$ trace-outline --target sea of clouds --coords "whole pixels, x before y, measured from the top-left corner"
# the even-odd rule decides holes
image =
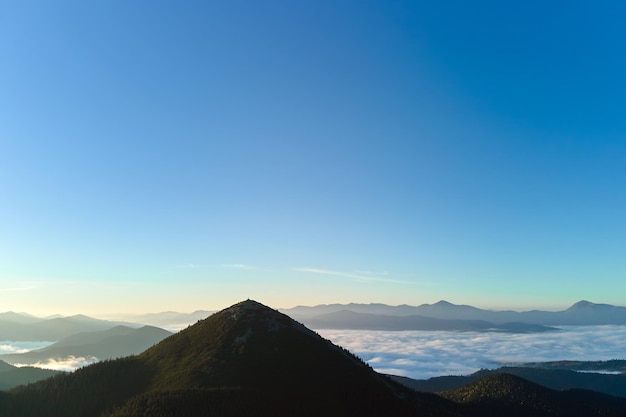
[[[520,334],[488,332],[412,331],[386,331],[332,330],[316,329],[320,335],[349,350],[364,360],[379,372],[421,379],[445,375],[467,375],[483,368],[490,369],[523,362],[531,362],[565,360],[597,360],[626,359],[626,326],[606,325],[608,326],[562,326],[559,331],[539,333]]]
[[[379,372],[421,379],[445,375],[468,375],[482,368],[493,368],[525,362],[534,362],[564,360],[597,360],[626,359],[626,326],[608,325],[604,326],[564,326],[553,332],[520,334],[491,332],[409,331],[317,330],[320,335],[349,350],[364,360]],[[71,371],[99,360],[95,356],[81,357],[70,356],[65,358],[53,358],[34,364],[15,364],[20,367],[26,365],[58,370]],[[49,346],[52,342],[32,342],[0,341],[0,361],[5,353],[20,353]]]

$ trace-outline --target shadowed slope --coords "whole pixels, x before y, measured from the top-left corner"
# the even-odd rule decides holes
[[[6,390],[19,385],[30,383],[45,379],[55,375],[59,373],[59,371],[30,367],[15,367],[1,360],[0,361],[0,390]]]

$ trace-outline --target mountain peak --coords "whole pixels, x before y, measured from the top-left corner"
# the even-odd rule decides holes
[[[270,308],[254,300],[248,299],[243,301],[242,301],[226,309],[226,310],[235,309],[252,310],[267,309],[271,310]]]
[[[24,396],[44,392],[57,407],[57,415],[76,415],[96,417],[117,409],[113,416],[170,415],[174,414],[155,414],[151,407],[158,403],[162,409],[182,410],[179,415],[207,416],[212,415],[275,415],[378,416],[382,415],[409,416],[416,415],[406,397],[416,395],[377,373],[357,357],[320,336],[289,317],[256,301],[246,300],[216,313],[169,337],[139,355],[92,365],[55,380],[42,381],[39,385],[26,388]],[[76,402],[83,392],[104,392],[106,396],[93,396],[94,400]],[[439,407],[428,397],[420,397],[424,407]]]
[[[599,304],[595,303],[585,300],[581,300],[572,305],[568,310],[586,310],[602,308],[608,308],[613,307],[613,306],[606,304]]]
[[[204,388],[207,383],[212,386],[260,386],[267,382],[268,375],[291,372],[286,367],[302,368],[300,361],[309,349],[321,350],[330,343],[284,314],[253,300],[246,300],[220,311],[166,339],[157,345],[140,355],[142,359],[159,370],[152,386],[161,389],[175,384],[180,388]],[[326,355],[320,352],[311,354],[311,358]]]
[[[253,332],[275,332],[282,328],[293,328],[306,331],[315,334],[299,323],[282,313],[254,300],[248,299],[223,310],[215,315],[218,317],[223,318],[224,322],[228,322],[234,326],[241,326],[245,327],[245,334],[249,336]]]
[[[506,373],[493,373],[463,386],[442,392],[444,397],[457,402],[480,404],[488,404],[493,405],[498,404],[504,409],[512,407],[520,408],[532,408],[537,407],[541,408],[554,391],[517,376]],[[512,415],[519,415],[519,413],[512,413]],[[532,398],[535,401],[527,401]],[[526,415],[537,415],[535,414],[523,414]]]

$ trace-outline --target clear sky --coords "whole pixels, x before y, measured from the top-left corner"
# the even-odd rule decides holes
[[[8,0],[0,3],[0,309],[52,314],[218,309],[249,297],[276,307],[337,302],[430,303],[443,299],[490,308],[563,308],[581,299],[626,305],[626,7],[623,2],[503,1],[65,1]]]

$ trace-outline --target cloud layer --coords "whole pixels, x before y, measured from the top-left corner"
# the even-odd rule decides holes
[[[82,356],[69,356],[64,358],[51,358],[47,360],[34,363],[20,364],[22,363],[15,363],[14,366],[20,367],[27,366],[64,371],[73,371],[81,367],[89,365],[98,361],[97,357],[89,356],[84,357]]]
[[[609,325],[605,326],[564,326],[557,332],[522,334],[436,331],[370,331],[348,330],[316,330],[320,335],[348,349],[367,362],[377,371],[420,379],[444,375],[466,375],[483,368],[494,368],[505,365],[526,362],[564,360],[595,360],[626,359],[626,326]],[[15,364],[19,366],[28,365],[51,369],[70,371],[97,361],[94,356],[84,357],[71,356],[66,358],[51,359],[33,364]],[[1,341],[0,346],[0,361],[3,353],[19,353],[48,346],[52,342],[19,342]]]
[[[24,353],[33,350],[44,348],[52,344],[54,342],[44,342],[36,341],[32,342],[28,341],[0,341],[0,361],[2,358],[2,354]]]
[[[320,335],[349,350],[367,362],[379,372],[406,376],[417,379],[423,379],[444,375],[464,375],[472,373],[482,368],[495,368],[503,365],[534,361],[575,360],[595,360],[626,359],[626,326],[564,326],[557,332],[521,334],[436,331],[394,331],[322,330],[316,330]]]

